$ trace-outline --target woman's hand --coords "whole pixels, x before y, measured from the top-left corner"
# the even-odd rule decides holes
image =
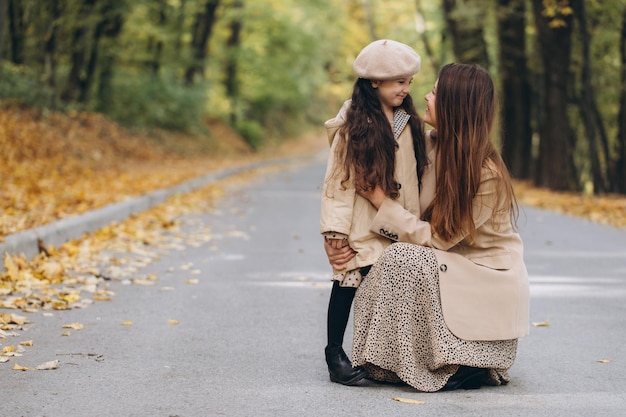
[[[371,204],[378,210],[382,204],[387,197],[384,192],[380,186],[376,186],[375,188],[367,191],[363,190],[357,190],[358,194],[370,201]]]
[[[324,238],[324,246],[330,265],[336,270],[342,270],[346,269],[346,264],[354,257],[356,253],[349,245],[347,239],[332,239]]]

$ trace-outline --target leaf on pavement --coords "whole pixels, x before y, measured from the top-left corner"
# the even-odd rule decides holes
[[[15,363],[14,367],[11,369],[19,371],[26,371],[30,369],[27,367],[22,366],[16,363]]]
[[[172,319],[167,321],[167,324],[172,325],[178,325],[179,323],[179,321],[178,320],[174,320]]]
[[[59,364],[59,360],[52,360],[54,361],[49,361],[36,366],[35,370],[52,370],[57,369]]]
[[[393,397],[392,400],[403,403],[409,404],[413,404],[422,405],[427,403],[424,401],[416,400],[407,398],[397,397]]]
[[[132,326],[133,324],[133,322],[131,321],[124,321],[120,324],[123,326]]]
[[[540,322],[534,322],[532,323],[534,327],[549,327],[550,325],[550,323],[547,319],[546,321]]]
[[[78,322],[73,322],[75,323],[67,324],[63,325],[62,328],[68,328],[76,330],[80,330],[84,328],[84,325]]]
[[[606,364],[611,363],[611,360],[607,359],[600,359],[602,360],[597,360],[598,363],[601,363]]]
[[[149,286],[154,285],[154,281],[153,281],[146,279],[133,279],[131,282],[135,285],[145,286]]]

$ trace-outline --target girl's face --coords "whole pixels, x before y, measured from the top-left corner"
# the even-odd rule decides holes
[[[436,129],[437,125],[435,105],[436,101],[436,95],[438,80],[435,83],[433,90],[428,93],[424,97],[427,105],[423,119],[424,122],[427,123]]]
[[[374,88],[385,113],[393,112],[393,108],[400,106],[405,98],[410,92],[410,86],[412,82],[412,76],[408,76],[406,77],[401,77],[396,79],[380,81],[371,80],[372,87]]]

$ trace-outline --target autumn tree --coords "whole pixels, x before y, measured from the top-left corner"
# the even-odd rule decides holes
[[[245,3],[241,0],[234,0],[232,6],[232,11],[231,20],[229,24],[230,34],[226,42],[227,54],[225,69],[225,80],[226,94],[230,102],[230,115],[229,117],[231,125],[236,125],[237,121],[237,102],[239,93],[238,82],[238,58],[241,41],[242,24],[243,25],[241,12]]]
[[[187,85],[193,85],[196,75],[204,77],[204,74],[208,52],[208,46],[209,42],[217,16],[217,9],[219,5],[219,0],[206,0],[203,9],[196,13],[194,22],[192,28],[191,52],[192,58],[185,72],[185,80]]]
[[[487,47],[484,36],[484,31],[487,9],[485,0],[442,0],[447,32],[451,37],[452,47],[457,61],[465,63],[476,63],[481,65],[487,69],[489,66],[489,59]]]
[[[28,22],[26,20],[26,5],[21,0],[8,0],[9,31],[11,51],[11,59],[14,64],[20,64],[24,63],[24,45],[27,35]]]
[[[543,186],[556,190],[570,190],[577,187],[573,170],[572,149],[573,138],[568,116],[568,82],[570,78],[572,20],[572,12],[570,7],[561,8],[556,2],[549,2],[552,6],[546,9],[544,0],[532,0],[539,53],[541,59],[543,75],[542,84],[538,88],[541,92],[539,131],[540,140],[537,170],[535,172],[534,181],[536,185]]]
[[[526,54],[526,39],[525,0],[498,0],[497,16],[498,20],[499,62],[499,72],[501,85],[502,115],[503,126],[502,133],[502,155],[514,177],[522,179],[530,178],[532,162],[532,145],[531,141],[532,133],[530,122],[530,87]]]
[[[620,56],[621,58],[621,85],[620,100],[618,116],[618,125],[617,142],[618,154],[616,166],[616,182],[614,191],[626,194],[626,7],[625,5],[622,12],[621,27]]]
[[[4,59],[5,43],[5,36],[6,30],[5,30],[7,19],[7,0],[0,0],[0,63]]]

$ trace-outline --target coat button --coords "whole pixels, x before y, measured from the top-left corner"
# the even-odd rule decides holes
[[[446,264],[442,264],[440,265],[440,269],[442,272],[446,272],[447,270],[447,266]]]

